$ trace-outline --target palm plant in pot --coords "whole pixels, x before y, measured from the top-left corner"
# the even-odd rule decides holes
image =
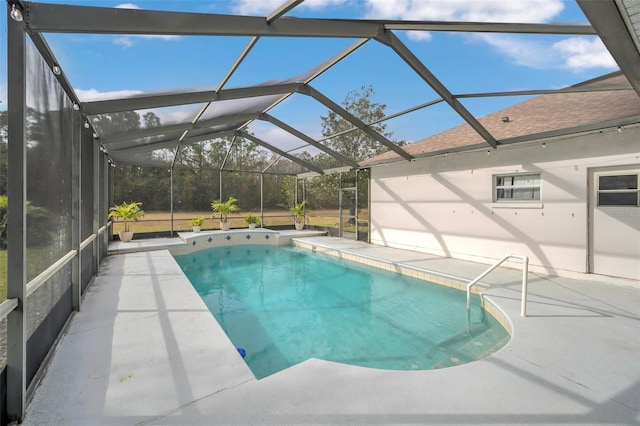
[[[124,224],[124,230],[119,232],[119,237],[121,241],[126,242],[132,241],[133,233],[131,230],[131,224],[140,218],[146,213],[141,209],[142,203],[140,202],[124,202],[121,204],[115,205],[110,208],[108,217],[122,220]]]
[[[192,227],[192,231],[196,233],[201,231],[201,226],[203,225],[204,221],[204,217],[200,217],[189,220]]]
[[[255,228],[260,222],[260,217],[256,216],[252,214],[249,214],[244,217],[245,222],[248,224],[250,230],[256,229]]]
[[[299,203],[295,203],[294,206],[290,209],[294,216],[294,224],[296,230],[303,230],[305,223],[305,206],[308,202],[306,200]]]
[[[230,227],[228,220],[228,215],[233,214],[239,214],[239,207],[235,204],[238,200],[231,196],[224,202],[219,199],[212,201],[211,206],[213,211],[212,218],[217,214],[221,215],[220,216],[220,227],[223,231],[227,231]]]

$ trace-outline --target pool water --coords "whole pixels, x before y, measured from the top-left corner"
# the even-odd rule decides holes
[[[316,358],[348,364],[375,368],[399,370],[420,370],[453,366],[484,358],[504,346],[510,337],[497,321],[479,308],[479,299],[474,299],[469,324],[467,320],[465,293],[402,275],[290,246],[247,245],[208,249],[182,256],[176,256],[176,260],[232,342],[246,351],[245,361],[259,380],[310,358]]]

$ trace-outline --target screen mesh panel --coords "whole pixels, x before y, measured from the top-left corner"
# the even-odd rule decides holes
[[[26,97],[27,105],[27,184],[27,280],[32,279],[71,250],[71,199],[72,169],[71,142],[74,138],[73,125],[79,126],[79,119],[74,121],[72,104],[33,45],[29,43],[27,47]],[[27,383],[32,378],[71,312],[70,284],[72,267],[68,264],[31,295],[26,300],[27,322]]]

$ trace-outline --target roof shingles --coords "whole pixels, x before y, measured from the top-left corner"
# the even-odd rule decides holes
[[[630,90],[619,90],[547,94],[536,97],[477,119],[498,141],[516,137],[521,137],[627,117],[640,115],[640,96],[629,86]],[[403,149],[413,156],[420,156],[432,152],[439,152],[484,143],[483,138],[466,123],[459,126],[404,146]],[[629,85],[623,73],[615,73],[605,78],[593,80],[582,85],[584,87]],[[400,158],[396,153],[389,151],[364,162],[370,164]],[[509,122],[503,122],[502,117],[509,117]]]

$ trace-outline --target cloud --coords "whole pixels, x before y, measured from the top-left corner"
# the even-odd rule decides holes
[[[307,143],[301,140],[289,133],[277,127],[259,120],[256,120],[250,124],[248,130],[264,141],[285,151],[287,151],[305,146]],[[311,147],[307,149],[316,149]]]
[[[141,118],[147,113],[151,112],[158,116],[162,125],[185,122],[190,122],[196,114],[197,106],[182,106],[152,109],[146,109],[137,111]],[[124,99],[144,94],[144,91],[136,90],[125,90],[101,92],[93,88],[85,90],[83,89],[76,89],[76,94],[81,102],[87,102],[108,100],[115,99]]]
[[[144,93],[143,91],[135,90],[125,90],[104,92],[100,92],[97,90],[92,88],[87,90],[81,89],[76,89],[76,94],[81,102],[86,102],[107,100],[124,98],[139,95]]]
[[[407,35],[411,40],[418,41],[430,41],[432,38],[431,33],[426,31],[409,31],[408,30]]]
[[[282,0],[236,0],[232,7],[232,11],[237,14],[246,15],[254,15],[263,16],[271,12],[283,4]]]
[[[400,0],[393,1],[385,0],[366,0],[366,8],[365,17],[371,19],[390,19],[413,20],[485,22],[506,22],[539,23],[548,22],[562,11],[564,7],[562,0],[497,1],[493,0]],[[431,36],[428,32],[410,31],[407,36],[414,41],[430,40]]]
[[[507,1],[485,0],[398,0],[394,1],[384,0],[366,0],[366,17],[372,19],[394,19],[417,20],[485,22],[549,23],[564,10],[563,0],[529,0]],[[467,34],[463,36],[473,41],[487,44],[516,64],[521,66],[538,69],[562,68],[578,71],[590,68],[616,68],[615,62],[599,39],[594,37],[572,37],[553,43],[546,41],[539,37],[531,37],[503,34]],[[415,41],[428,41],[432,38],[430,32],[409,31],[406,36]]]
[[[135,39],[153,39],[168,40],[166,41],[172,40],[176,40],[180,38],[180,36],[170,35],[125,35],[127,36],[122,36],[115,39],[114,42],[115,44],[120,45],[126,48],[133,47]]]
[[[534,39],[502,34],[477,34],[473,36],[474,40],[487,44],[506,57],[512,62],[518,65],[530,68],[539,69],[556,68],[560,67],[558,57],[549,54],[550,47],[538,39]]]
[[[330,6],[339,5],[346,3],[346,0],[307,0],[298,7],[313,9],[322,9]]]
[[[235,0],[232,9],[233,12],[241,15],[264,16],[274,11],[283,4],[284,0]],[[319,10],[330,6],[344,4],[348,0],[306,0],[295,9],[304,9]]]
[[[184,123],[191,122],[195,116],[195,112],[190,109],[186,109],[179,107],[169,107],[167,108],[156,109],[142,110],[138,111],[142,119],[146,113],[151,112],[157,116],[158,116],[162,125],[166,125],[178,123]]]
[[[365,17],[372,19],[390,19],[452,21],[456,20],[476,22],[512,22],[535,23],[547,22],[562,11],[564,7],[562,0],[533,0],[521,1],[471,0],[398,0],[394,1],[384,0],[366,0],[366,8]]]
[[[119,37],[114,40],[114,44],[120,45],[126,48],[132,47],[134,45],[133,41],[130,36],[121,36],[123,37]]]
[[[501,34],[477,34],[473,38],[491,46],[499,52],[507,57],[514,63],[521,66],[537,69],[568,69],[576,72],[591,68],[617,68],[616,63],[598,37],[572,37],[550,44],[539,39],[535,39]]]
[[[573,37],[557,42],[553,45],[553,49],[559,53],[564,59],[564,66],[575,71],[579,71],[590,68],[616,68],[617,64],[599,38],[593,37],[587,38]]]
[[[140,7],[135,4],[131,3],[125,3],[123,4],[122,4],[115,6],[115,8],[126,9],[141,9]]]
[[[146,109],[137,111],[140,115],[141,119],[147,112],[151,112],[158,116],[163,125],[184,122],[190,122],[194,117],[199,106],[195,105],[189,105],[185,106],[181,106],[153,109]],[[117,99],[124,99],[144,94],[144,91],[136,90],[125,90],[101,92],[93,88],[85,90],[83,89],[77,89],[76,94],[81,102],[87,102]]]
[[[175,40],[180,38],[180,36],[170,35],[128,35],[126,36],[122,36],[115,39],[114,43],[122,46],[126,48],[133,47],[135,38],[148,39]],[[130,9],[141,10],[141,8],[135,4],[131,3],[126,3],[115,6],[116,8],[125,9]]]

